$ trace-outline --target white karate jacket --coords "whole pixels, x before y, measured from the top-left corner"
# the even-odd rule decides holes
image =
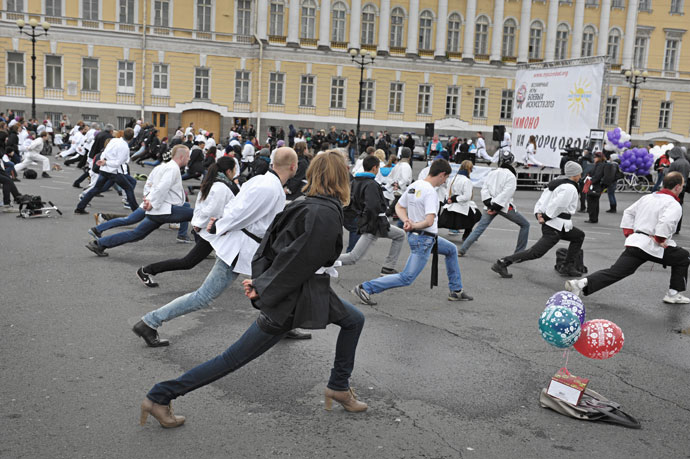
[[[673,197],[666,194],[655,193],[644,196],[625,210],[619,227],[632,229],[636,232],[626,238],[625,246],[636,247],[657,258],[663,258],[664,248],[654,240],[653,235],[665,238],[668,246],[676,247],[676,243],[672,239],[682,214],[682,207]]]

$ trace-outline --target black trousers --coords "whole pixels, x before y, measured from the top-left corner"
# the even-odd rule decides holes
[[[587,277],[587,285],[582,292],[587,296],[633,274],[644,262],[649,261],[671,267],[671,271],[670,288],[679,291],[683,291],[686,289],[688,270],[690,263],[690,253],[685,249],[678,247],[667,247],[664,251],[663,258],[657,258],[636,247],[626,247],[624,251],[613,265],[609,268],[595,272]]]
[[[200,237],[196,239],[196,243],[185,257],[177,259],[170,259],[148,265],[142,269],[148,274],[155,275],[165,272],[179,270],[188,270],[196,266],[202,261],[213,251],[213,247],[204,239]]]
[[[601,192],[596,193],[590,191],[587,195],[587,209],[589,216],[589,220],[592,222],[598,222],[599,208],[599,201],[601,196]]]
[[[684,200],[685,191],[681,191],[681,192],[678,196],[678,197],[681,207],[682,208]],[[682,222],[682,214],[677,226],[676,233],[677,235],[680,231]]]
[[[20,194],[14,182],[8,174],[4,170],[0,170],[0,184],[2,185],[3,197],[3,204],[8,206],[11,202],[11,196],[15,198],[15,199],[20,196]]]
[[[582,247],[586,233],[574,226],[570,231],[561,230],[557,230],[545,224],[542,224],[542,237],[531,247],[525,250],[503,258],[503,261],[509,264],[532,260],[540,258],[544,255],[561,240],[565,240],[570,242],[567,253],[565,263],[566,265],[574,263],[575,259]]]

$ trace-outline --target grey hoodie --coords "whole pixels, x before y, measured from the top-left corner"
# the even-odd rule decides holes
[[[668,172],[678,171],[682,174],[686,183],[690,174],[690,163],[685,157],[680,147],[676,146],[669,153],[669,157],[674,160],[669,167]]]

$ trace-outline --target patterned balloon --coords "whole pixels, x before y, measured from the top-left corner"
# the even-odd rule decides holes
[[[583,324],[585,320],[585,307],[581,299],[573,293],[566,291],[560,291],[550,297],[546,304],[546,308],[554,305],[563,306],[571,310],[578,318],[581,324]]]
[[[583,324],[581,336],[574,345],[574,348],[581,354],[588,358],[604,360],[611,357],[620,351],[624,343],[624,335],[621,329],[614,323],[610,321],[602,319],[589,320]]]
[[[573,345],[577,340],[581,331],[581,325],[579,319],[571,310],[564,306],[553,305],[545,309],[539,320],[539,327],[542,337],[550,344],[559,348],[567,348]]]

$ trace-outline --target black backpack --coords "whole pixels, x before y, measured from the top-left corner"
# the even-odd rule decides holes
[[[554,269],[560,272],[560,270],[564,267],[565,261],[567,254],[567,248],[559,248],[556,252],[556,263]],[[574,267],[576,270],[581,272],[584,274],[588,272],[587,268],[584,264],[584,253],[581,249],[575,259]]]
[[[31,169],[25,169],[23,173],[23,177],[26,179],[36,179],[38,176],[37,172],[35,170]]]

